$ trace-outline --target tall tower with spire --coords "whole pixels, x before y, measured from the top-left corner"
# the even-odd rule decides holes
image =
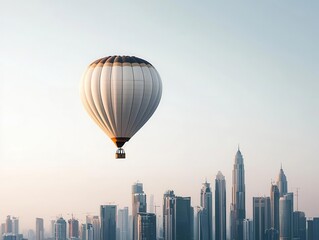
[[[288,185],[286,176],[283,170],[282,165],[281,166],[280,171],[278,176],[276,184],[278,187],[280,195],[280,197],[283,197],[286,193],[287,195],[288,190],[286,189],[288,189],[287,185]]]
[[[231,222],[230,231],[231,240],[243,240],[243,222],[245,218],[246,214],[245,203],[245,177],[244,164],[243,157],[238,146],[238,150],[235,157],[235,161],[232,173],[232,200],[230,212],[231,216]]]

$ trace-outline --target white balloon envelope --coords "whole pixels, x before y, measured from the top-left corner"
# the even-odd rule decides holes
[[[91,117],[96,123],[118,147],[116,154],[116,158],[125,158],[125,153],[122,147],[148,120],[154,113],[160,101],[162,93],[162,84],[161,79],[156,69],[148,62],[140,58],[129,56],[109,56],[97,60],[89,65],[82,78],[80,89],[80,93],[83,105]]]

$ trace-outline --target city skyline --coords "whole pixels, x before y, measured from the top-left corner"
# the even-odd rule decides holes
[[[252,217],[252,198],[269,194],[269,187],[277,178],[281,163],[289,183],[288,192],[299,191],[299,207],[309,216],[319,216],[316,200],[319,196],[319,191],[313,191],[310,186],[319,181],[317,155],[317,145],[319,133],[319,100],[317,92],[319,88],[318,60],[319,56],[318,41],[319,33],[317,28],[319,3],[315,1],[302,2],[298,1],[236,2],[205,1],[200,4],[189,1],[182,2],[144,1],[138,4],[128,0],[121,2],[102,1],[95,5],[76,0],[47,2],[33,0],[25,2],[3,2],[0,11],[0,84],[0,180],[1,184],[0,201],[0,219],[5,219],[7,215],[18,216],[21,226],[34,227],[36,217],[48,220],[59,214],[67,218],[73,213],[79,218],[84,218],[87,211],[99,215],[99,205],[112,202],[117,203],[119,208],[130,206],[131,184],[137,181],[144,183],[144,191],[149,195],[154,193],[154,205],[161,204],[163,192],[173,188],[176,196],[192,196],[192,205],[200,205],[199,190],[205,179],[213,185],[216,174],[221,170],[226,180],[227,202],[227,217],[231,200],[231,184],[234,153],[238,143],[245,159],[246,205],[247,217]],[[115,146],[88,117],[81,104],[79,90],[81,76],[89,64],[96,59],[115,54],[137,56],[151,62],[160,74],[163,84],[162,100],[156,112],[148,122],[125,147],[127,161],[115,161],[114,156]],[[127,24],[128,20],[136,20],[137,24]]]

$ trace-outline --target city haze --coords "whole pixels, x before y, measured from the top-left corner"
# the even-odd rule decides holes
[[[134,2],[127,0],[120,3],[113,1],[99,1],[94,4],[83,1],[17,1],[3,2],[0,11],[0,79],[1,83],[0,94],[0,219],[3,223],[7,215],[19,216],[21,228],[35,228],[35,217],[44,217],[45,229],[49,229],[48,221],[61,213],[64,218],[74,216],[82,219],[89,213],[99,214],[99,205],[108,203],[131,207],[131,185],[137,181],[142,182],[148,198],[153,193],[156,205],[162,205],[163,192],[171,188],[177,195],[192,196],[192,206],[199,205],[200,188],[205,179],[214,186],[214,179],[219,169],[226,178],[228,210],[231,198],[231,173],[238,144],[244,157],[246,184],[246,200],[247,218],[252,216],[252,197],[269,195],[271,182],[276,180],[281,164],[287,177],[289,191],[295,192],[299,187],[299,209],[305,212],[307,217],[319,216],[318,201],[319,191],[313,189],[314,183],[319,182],[318,170],[319,102],[318,93],[319,31],[317,26],[319,3],[315,1],[291,1],[243,2],[202,1],[200,5],[187,1],[173,2],[165,1],[146,1]],[[128,159],[121,161],[113,159],[116,147],[89,117],[82,106],[79,95],[79,86],[82,74],[90,63],[101,57],[115,54],[138,56],[152,63],[161,76],[163,84],[163,96],[157,111],[141,130],[124,146]]]

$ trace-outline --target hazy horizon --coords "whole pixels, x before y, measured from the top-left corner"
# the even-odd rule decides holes
[[[247,217],[252,217],[252,196],[269,196],[271,180],[276,180],[281,164],[288,179],[288,191],[295,192],[299,187],[299,210],[304,211],[307,217],[319,216],[317,202],[319,191],[313,187],[319,180],[318,170],[319,102],[318,94],[319,84],[318,62],[319,58],[318,1],[282,1],[252,2],[204,1],[199,4],[188,1],[169,2],[161,1],[98,1],[94,4],[88,2],[71,0],[67,1],[17,1],[3,2],[0,11],[1,38],[0,43],[0,180],[1,184],[0,203],[0,222],[4,222],[7,215],[19,216],[21,228],[35,228],[35,217],[45,217],[46,229],[48,220],[59,214],[66,218],[72,213],[79,218],[88,212],[99,213],[99,206],[111,202],[121,207],[131,207],[131,185],[138,180],[144,184],[144,190],[148,197],[153,194],[157,205],[162,205],[163,192],[170,188],[179,196],[192,196],[192,206],[199,205],[200,184],[207,178],[213,189],[216,172],[221,171],[226,179],[228,212],[231,198],[231,174],[238,143],[244,158],[246,186],[246,201]],[[128,158],[124,161],[114,160],[115,146],[90,118],[82,106],[79,95],[79,86],[82,74],[90,63],[99,58],[110,55],[134,55],[151,62],[160,74],[163,84],[163,95],[157,110],[148,123],[124,146]]]

